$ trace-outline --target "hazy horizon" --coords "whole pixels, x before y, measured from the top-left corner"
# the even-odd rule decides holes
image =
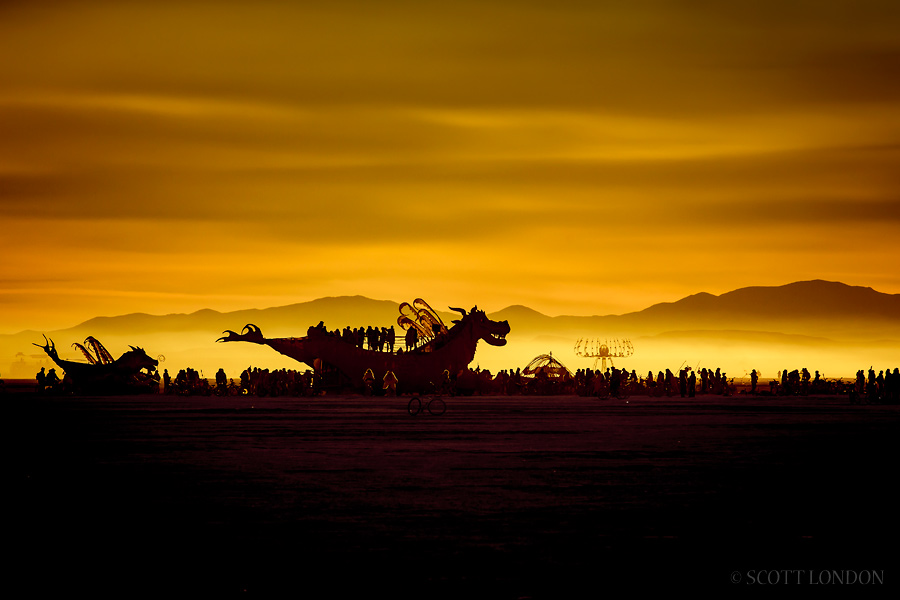
[[[577,355],[574,349],[577,339],[631,339],[635,348],[635,356],[614,361],[616,365],[645,375],[648,370],[677,369],[682,366],[720,368],[739,379],[755,368],[765,378],[774,378],[778,371],[805,367],[829,377],[850,377],[861,367],[893,368],[900,331],[900,311],[896,311],[898,296],[836,282],[808,281],[773,287],[747,287],[714,297],[699,293],[634,314],[598,316],[551,316],[530,312],[530,307],[510,311],[479,306],[490,315],[510,321],[511,331],[503,348],[481,344],[472,365],[493,371],[521,368],[537,355],[551,353],[572,370],[595,367],[593,358]],[[116,356],[130,344],[142,345],[152,355],[164,355],[169,359],[161,368],[179,369],[189,367],[211,374],[221,367],[234,376],[248,366],[305,370],[305,366],[264,347],[247,344],[215,344],[222,329],[240,330],[248,321],[259,326],[267,338],[304,336],[307,328],[323,319],[330,329],[371,325],[388,326],[397,322],[396,302],[359,296],[329,297],[267,309],[246,309],[233,314],[204,311],[188,314],[154,315],[122,315],[57,331],[42,331],[54,338],[61,356],[79,361],[83,358],[69,346],[88,335],[96,336]],[[39,333],[19,334],[0,337],[5,361],[0,370],[26,377],[45,357],[30,344],[42,341]],[[434,304],[448,323],[454,316]],[[805,310],[803,302],[817,303]]]

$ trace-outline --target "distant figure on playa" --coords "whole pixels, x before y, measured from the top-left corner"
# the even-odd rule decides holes
[[[810,383],[811,379],[811,375],[808,369],[804,367],[801,371],[801,395],[808,395],[809,391]]]
[[[757,394],[757,385],[759,376],[756,370],[754,369],[750,373],[751,385],[751,394]]]
[[[390,396],[396,396],[396,390],[398,381],[396,375],[389,369],[385,374],[383,381],[383,388],[385,395]]]
[[[41,367],[40,371],[36,374],[37,386],[37,393],[43,393],[45,389],[46,383],[46,377],[45,368]]]
[[[452,389],[451,377],[449,369],[445,369],[442,374],[440,382],[437,391],[440,394],[450,394]]]
[[[406,348],[407,352],[415,348],[417,344],[418,333],[416,327],[410,327],[407,331],[405,336],[405,340]]]
[[[890,396],[892,404],[896,404],[900,403],[900,369],[894,366],[894,373],[891,377],[891,383]]]
[[[45,381],[46,385],[46,389],[51,392],[55,392],[60,382],[60,380],[56,373],[55,368],[51,368],[47,374]]]
[[[219,391],[224,391],[227,387],[227,376],[222,367],[217,372],[215,377],[216,381],[216,386]]]
[[[375,379],[374,374],[370,368],[365,371],[363,377],[364,389],[366,395],[371,395],[374,388],[374,383]]]
[[[610,397],[615,397],[618,395],[620,387],[620,374],[618,369],[614,366],[613,366],[608,376]]]

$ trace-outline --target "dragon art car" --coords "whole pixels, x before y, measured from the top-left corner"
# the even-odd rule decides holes
[[[453,321],[453,326],[448,329],[438,327],[427,342],[407,352],[381,352],[360,347],[311,326],[306,337],[276,338],[265,338],[258,326],[251,324],[246,325],[240,334],[228,329],[218,342],[244,341],[269,346],[280,353],[310,366],[318,372],[336,371],[339,375],[338,385],[359,388],[363,385],[363,375],[369,368],[379,380],[390,370],[398,380],[397,389],[401,392],[425,391],[441,380],[444,370],[454,375],[467,367],[474,358],[477,344],[481,340],[495,346],[504,346],[510,329],[507,321],[497,322],[490,320],[483,311],[474,308],[470,311],[452,307],[450,309],[461,313],[461,319]],[[419,309],[426,323],[437,323],[436,313]],[[404,304],[398,321],[405,329],[412,325],[408,316],[403,316]],[[430,330],[421,326],[421,330],[426,334]]]

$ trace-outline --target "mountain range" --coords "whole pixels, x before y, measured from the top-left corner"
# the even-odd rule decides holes
[[[747,363],[731,365],[732,371],[748,371],[772,360],[815,358],[834,369],[840,356],[867,363],[840,368],[845,377],[877,360],[900,362],[900,294],[885,294],[869,288],[816,280],[771,287],[747,287],[719,295],[698,293],[674,302],[656,304],[640,311],[620,315],[588,316],[548,316],[519,304],[488,314],[491,319],[510,322],[509,346],[499,349],[480,344],[476,359],[482,367],[493,369],[523,367],[534,355],[552,351],[556,357],[564,357],[576,368],[591,366],[592,360],[575,355],[573,348],[577,339],[630,339],[635,345],[634,357],[620,361],[626,367],[639,362],[648,369],[672,368],[667,364],[656,365],[644,363],[722,359],[738,352],[733,358]],[[26,331],[0,336],[0,369],[10,377],[32,377],[34,368],[47,362],[31,343],[43,341],[42,333],[55,340],[61,356],[79,360],[78,352],[69,346],[91,335],[101,340],[116,357],[130,344],[145,347],[150,355],[163,354],[169,359],[168,368],[201,367],[210,373],[227,363],[232,372],[250,364],[275,368],[305,368],[269,349],[247,344],[214,344],[224,329],[240,330],[247,323],[257,324],[267,337],[303,336],[309,326],[323,320],[328,328],[396,325],[399,303],[356,296],[341,296],[264,309],[249,309],[224,313],[207,309],[188,314],[151,315],[139,313],[110,317],[97,317],[67,329],[49,332]],[[460,315],[448,309],[437,311],[446,324]]]

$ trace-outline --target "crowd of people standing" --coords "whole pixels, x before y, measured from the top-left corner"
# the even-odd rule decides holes
[[[361,349],[367,349],[379,352],[397,352],[404,351],[397,346],[397,333],[393,325],[389,327],[362,327],[352,328],[348,326],[331,331],[325,327],[324,322],[320,321],[318,325],[308,328],[308,337],[332,336]],[[418,347],[423,338],[419,338],[418,331],[415,327],[411,327],[404,333],[405,351],[413,351]]]
[[[732,395],[737,392],[733,381],[722,370],[681,368],[677,375],[670,369],[647,373],[646,377],[613,366],[605,370],[581,369],[572,374],[567,371],[542,371],[526,374],[519,369],[502,370],[495,375],[479,368],[461,370],[456,373],[444,372],[429,390],[414,391],[466,395],[571,395],[609,397],[635,396],[692,398],[698,395]],[[308,369],[304,371],[286,369],[272,370],[249,367],[242,371],[237,381],[228,378],[223,368],[218,370],[213,384],[199,372],[191,368],[180,369],[174,380],[166,369],[161,376],[162,393],[173,395],[319,396],[325,392],[321,373]],[[871,367],[867,370],[859,370],[854,381],[825,380],[817,370],[813,376],[806,368],[780,371],[777,379],[770,380],[767,391],[760,388],[758,371],[750,371],[750,388],[741,392],[761,396],[791,396],[847,394],[853,402],[900,403],[900,368],[876,371]],[[377,375],[369,370],[356,382],[350,382],[350,387],[360,387],[370,394],[396,395],[407,391],[392,371]],[[38,392],[51,394],[60,391],[63,381],[56,374],[56,369],[42,370],[36,374]],[[384,328],[377,336],[385,341],[384,351],[392,351],[390,328]],[[359,329],[352,336],[367,336],[375,328]],[[378,343],[372,333],[372,348],[376,350]]]

